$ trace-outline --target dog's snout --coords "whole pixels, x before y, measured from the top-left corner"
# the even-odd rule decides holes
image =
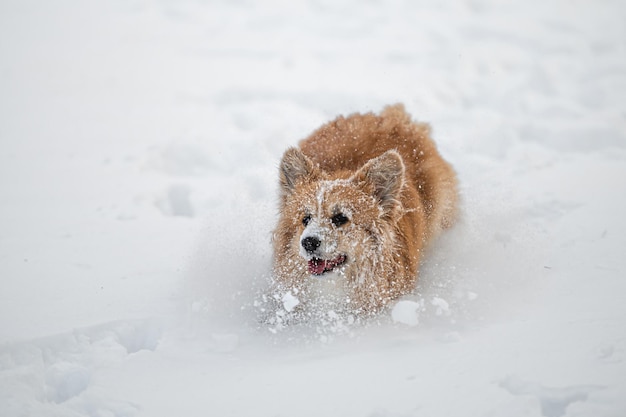
[[[309,236],[302,239],[301,244],[307,253],[312,253],[316,251],[320,246],[321,245],[321,241],[316,237],[312,236]]]

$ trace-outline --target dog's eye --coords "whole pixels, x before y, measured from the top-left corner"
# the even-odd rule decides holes
[[[302,220],[303,225],[306,226],[310,223],[311,219],[311,215],[308,215],[308,214],[304,216]]]
[[[339,227],[347,223],[350,220],[342,213],[337,213],[339,214],[335,214],[331,219],[331,223],[332,222],[334,226]]]

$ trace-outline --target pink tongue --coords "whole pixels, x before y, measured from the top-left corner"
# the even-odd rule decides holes
[[[320,259],[316,259],[316,258],[308,261],[308,270],[310,274],[317,275],[322,275],[324,272],[327,266],[327,261]]]

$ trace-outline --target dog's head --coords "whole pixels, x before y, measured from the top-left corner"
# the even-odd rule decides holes
[[[400,194],[404,185],[404,165],[400,156],[396,151],[389,151],[367,162],[355,172],[351,171],[327,173],[298,149],[292,148],[285,152],[280,167],[280,181],[282,205],[282,229],[289,235],[288,244],[292,254],[298,253],[301,260],[305,262],[308,273],[317,276],[332,272],[342,272],[354,265],[371,264],[372,259],[362,259],[375,256],[375,251],[383,242],[401,212]]]

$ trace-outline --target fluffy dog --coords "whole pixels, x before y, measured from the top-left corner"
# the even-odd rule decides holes
[[[425,247],[444,229],[453,225],[457,210],[457,182],[454,170],[439,154],[427,124],[413,122],[400,103],[386,108],[378,115],[371,113],[340,117],[320,128],[301,142],[299,148],[290,148],[284,153],[280,166],[280,217],[273,236],[275,285],[281,291],[284,308],[290,312],[304,312],[317,302],[332,300],[347,311],[359,315],[375,313],[398,297],[414,290],[421,256]]]

